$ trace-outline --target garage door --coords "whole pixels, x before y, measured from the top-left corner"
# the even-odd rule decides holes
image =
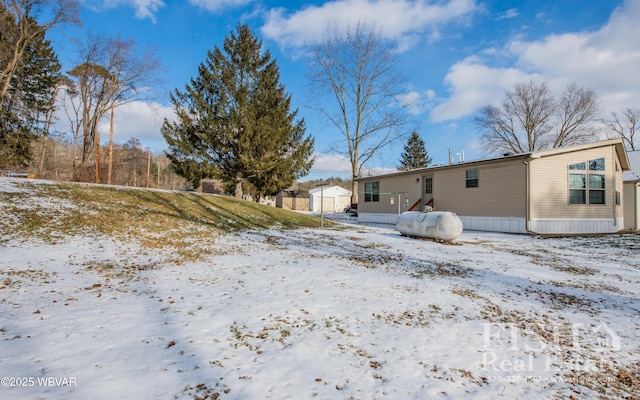
[[[324,197],[323,201],[322,199],[322,204],[323,212],[333,213],[335,209],[335,198],[333,197]],[[320,199],[317,200],[320,202]]]

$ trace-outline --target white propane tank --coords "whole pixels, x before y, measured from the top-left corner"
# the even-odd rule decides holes
[[[454,212],[441,211],[425,212],[409,211],[401,214],[398,218],[396,225],[396,229],[402,234],[408,236],[426,237],[437,240],[450,241],[454,240],[460,236],[463,230],[463,225],[461,220]]]

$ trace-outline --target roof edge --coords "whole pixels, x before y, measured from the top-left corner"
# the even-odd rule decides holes
[[[438,165],[404,171],[399,171],[385,174],[375,175],[357,178],[354,180],[359,181],[374,178],[382,178],[392,176],[398,176],[412,174],[419,172],[426,172],[441,169],[483,163],[487,163],[505,160],[523,158],[536,159],[566,153],[601,147],[614,146],[619,157],[621,170],[626,171],[630,170],[630,163],[622,138],[611,139],[571,146],[550,149],[533,152],[510,155],[455,163]]]
[[[591,149],[601,147],[614,146],[619,156],[621,167],[623,171],[630,169],[630,163],[622,138],[615,138],[617,139],[612,139],[594,142],[571,146],[555,148],[546,150],[537,151],[532,153],[532,158],[539,158],[582,150]]]

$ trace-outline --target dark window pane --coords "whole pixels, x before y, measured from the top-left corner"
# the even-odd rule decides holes
[[[586,191],[584,190],[570,190],[569,193],[569,204],[586,204]]]
[[[432,192],[433,178],[426,178],[425,181],[425,194],[432,194]]]
[[[586,170],[586,163],[584,162],[580,162],[582,163],[578,163],[569,165],[569,170]]]
[[[605,191],[603,190],[589,190],[589,203],[592,204],[605,204]]]
[[[466,187],[469,188],[474,188],[479,187],[479,171],[477,170],[467,170],[466,173]]]
[[[479,176],[479,171],[477,170],[467,170],[466,173],[466,178],[469,179],[477,179]]]

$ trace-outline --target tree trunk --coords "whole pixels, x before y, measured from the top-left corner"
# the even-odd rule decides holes
[[[100,138],[99,133],[96,129],[95,135],[96,141],[96,175],[95,180],[96,178],[96,183],[100,183]]]
[[[242,198],[243,194],[242,184],[243,180],[240,172],[237,172],[235,178],[235,192],[234,196],[237,198]]]
[[[107,184],[111,184],[112,174],[113,152],[113,142],[114,114],[114,104],[112,103],[111,109],[110,132],[109,143],[108,166]]]
[[[358,148],[359,147],[355,146],[355,150],[351,152],[350,159],[351,157],[352,177],[351,188],[352,192],[351,199],[351,204],[354,204],[358,202],[358,183],[356,179],[360,176],[359,169],[359,161]]]
[[[44,165],[45,154],[46,148],[47,135],[46,133],[43,135],[41,156],[39,170],[39,178],[42,178]]]
[[[351,203],[354,204],[358,202],[358,182],[357,182],[355,177],[353,178],[352,179],[351,188],[352,192],[351,199]]]
[[[146,187],[149,188],[150,186],[150,175],[151,157],[151,153],[149,149],[148,151],[147,170],[147,176]]]

